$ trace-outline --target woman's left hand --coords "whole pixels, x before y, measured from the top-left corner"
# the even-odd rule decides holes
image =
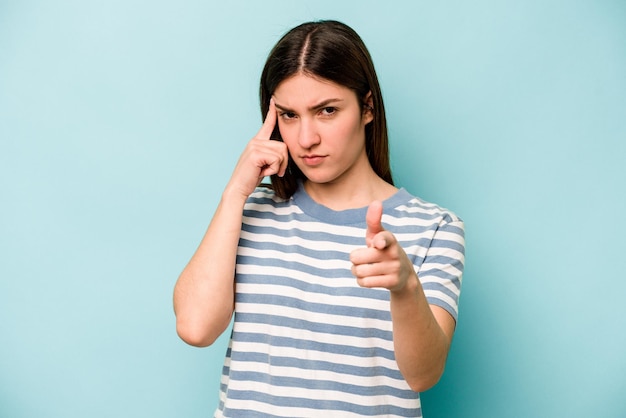
[[[353,264],[352,272],[360,286],[369,288],[378,287],[386,288],[393,292],[403,291],[410,280],[418,280],[413,266],[393,234],[382,227],[381,220],[383,211],[382,202],[374,201],[369,205],[366,217],[367,229],[365,240],[367,247],[354,250],[350,255],[350,260]]]

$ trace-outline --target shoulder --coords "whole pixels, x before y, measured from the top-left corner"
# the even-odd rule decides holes
[[[264,185],[262,185],[257,187],[254,191],[248,198],[246,203],[246,207],[257,205],[271,205],[273,206],[283,204],[289,201],[289,199],[283,199],[277,196],[272,188]]]
[[[256,188],[254,192],[249,196],[244,207],[244,217],[265,218],[273,218],[277,216],[284,218],[283,216],[301,212],[294,203],[292,199],[285,199],[277,196],[273,190],[269,187],[263,185]]]
[[[404,189],[400,189],[398,193],[398,199],[388,212],[391,216],[401,219],[414,219],[418,222],[423,223],[445,224],[456,223],[462,227],[464,221],[452,211],[435,203],[429,202],[423,199],[413,195]]]

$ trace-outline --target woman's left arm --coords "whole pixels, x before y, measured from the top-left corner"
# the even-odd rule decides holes
[[[440,307],[428,304],[421,285],[414,272],[402,290],[396,291],[391,291],[391,312],[393,327],[394,349],[396,360],[400,370],[412,390],[422,392],[431,388],[438,382],[444,371],[446,361],[455,327],[455,320],[447,311]]]
[[[422,392],[434,386],[439,380],[443,373],[456,323],[452,315],[442,308],[428,303],[423,289],[412,264],[392,233],[384,230],[381,224],[382,206],[381,202],[373,202],[368,209],[367,218],[366,248],[356,250],[351,253],[352,271],[361,287],[382,287],[390,290],[391,313],[393,328],[394,348],[396,361],[402,374],[412,390]]]

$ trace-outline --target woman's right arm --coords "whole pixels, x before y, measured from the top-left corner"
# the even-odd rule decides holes
[[[197,250],[179,277],[174,290],[174,305],[177,333],[188,344],[196,346],[207,346],[213,343],[228,326],[234,309],[234,282],[236,258],[245,202],[264,177],[274,174],[283,175],[287,167],[288,155],[285,143],[268,140],[276,123],[276,110],[271,100],[266,120],[255,138],[250,141],[242,154],[232,175],[223,193],[219,204],[207,230]]]

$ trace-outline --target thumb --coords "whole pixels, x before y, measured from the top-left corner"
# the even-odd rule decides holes
[[[373,201],[369,206],[367,211],[366,218],[367,229],[366,234],[366,243],[368,247],[374,246],[373,240],[375,236],[380,232],[384,231],[381,222],[383,211],[383,207],[381,201]]]

